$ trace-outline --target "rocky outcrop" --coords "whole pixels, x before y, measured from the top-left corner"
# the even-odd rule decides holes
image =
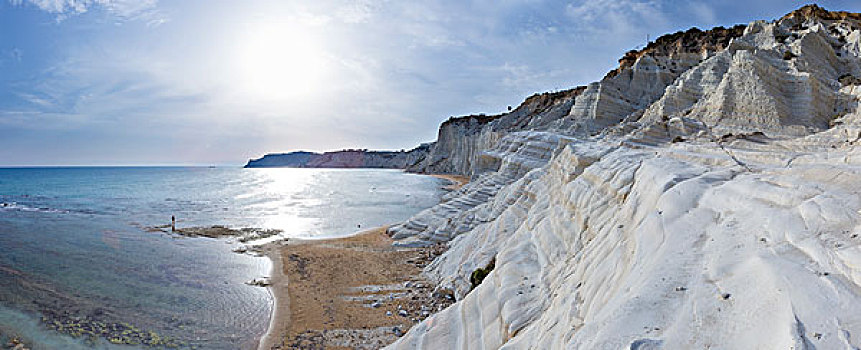
[[[425,144],[408,151],[379,151],[357,150],[345,150],[321,153],[305,152],[301,151],[281,154],[268,154],[261,158],[251,160],[246,164],[245,168],[283,167],[306,168],[380,168],[403,169],[419,161],[427,153],[429,145]]]
[[[692,54],[701,55],[724,50],[734,38],[740,37],[745,29],[746,25],[737,25],[730,28],[716,27],[707,31],[703,31],[695,27],[688,30],[662,36],[646,45],[643,49],[628,51],[619,61],[619,67],[607,73],[607,77],[612,77],[633,66],[642,56],[665,57],[676,59]],[[670,61],[668,66],[662,67],[662,69],[674,69],[677,62]]]
[[[540,349],[815,348],[861,348],[861,215],[861,109],[861,89],[856,84],[861,74],[861,15],[805,7],[773,22],[756,21],[745,26],[709,31],[690,31],[660,39],[645,52],[626,55],[618,69],[601,80],[555,100],[550,108],[531,114],[529,122],[502,125],[506,116],[453,122],[414,169],[423,171],[444,170],[473,175],[472,182],[444,197],[443,202],[388,230],[398,245],[413,246],[447,243],[449,249],[424,269],[425,275],[456,295],[458,302],[415,326],[390,349]],[[477,287],[470,280],[472,273],[492,263],[494,267]]]
[[[596,133],[627,118],[635,117],[661,96],[665,87],[671,84],[683,73],[726,47],[733,38],[741,36],[746,26],[740,25],[728,29],[720,27],[705,31],[694,28],[688,31],[662,36],[642,50],[628,52],[620,61],[620,66],[605,76],[600,82],[554,93],[536,94],[527,99],[516,109],[509,113],[493,116],[469,116],[450,119],[441,125],[437,140],[431,147],[426,158],[407,170],[428,173],[454,173],[472,176],[497,169],[487,167],[480,161],[484,152],[495,147],[505,135],[516,132],[532,130],[545,131],[549,130],[568,135],[588,135]]]
[[[645,112],[643,120],[654,121],[674,116],[694,116],[716,132],[762,132],[774,136],[789,135],[800,136],[827,129],[832,119],[845,114],[854,107],[852,99],[840,90],[844,82],[851,82],[850,78],[859,75],[857,43],[847,38],[857,32],[857,21],[831,21],[812,19],[790,15],[774,23],[754,22],[748,27],[744,36],[735,41],[725,50],[686,73],[664,92],[662,98]]]
[[[310,159],[312,155],[318,155],[312,152],[299,151],[289,153],[267,154],[262,157],[263,158],[249,160],[249,162],[243,167],[248,168],[277,167],[304,167]]]
[[[425,157],[406,169],[410,171],[422,173],[460,174],[469,176],[496,169],[493,165],[482,162],[483,152],[497,146],[501,137],[512,132],[545,128],[568,113],[576,98],[584,91],[586,87],[578,87],[572,89],[550,93],[535,94],[527,99],[511,112],[494,116],[474,115],[449,119],[440,126],[439,133],[436,141],[430,145],[429,150]]]

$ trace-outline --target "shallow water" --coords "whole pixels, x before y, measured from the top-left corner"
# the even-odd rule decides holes
[[[0,169],[0,340],[16,334],[38,349],[69,348],[132,348],[110,344],[104,339],[88,343],[46,328],[53,319],[87,319],[129,325],[202,348],[213,349],[251,348],[266,329],[272,301],[267,289],[245,285],[245,281],[269,274],[269,260],[230,252],[239,244],[229,239],[187,238],[145,231],[145,227],[169,224],[171,215],[176,215],[178,227],[217,225],[282,229],[284,236],[314,238],[335,237],[405,219],[440,200],[442,180],[387,170],[185,168],[43,168],[35,169]]]

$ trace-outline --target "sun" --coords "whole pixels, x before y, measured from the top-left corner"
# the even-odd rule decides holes
[[[239,44],[238,75],[237,79],[243,92],[254,98],[264,100],[287,100],[307,98],[319,91],[322,86],[327,57],[316,39],[304,28],[286,23],[261,23],[248,30]]]

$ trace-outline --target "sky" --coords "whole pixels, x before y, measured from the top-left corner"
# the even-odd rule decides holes
[[[718,1],[604,0],[578,1],[508,0],[405,1],[401,0],[226,1],[212,0],[0,0],[0,166],[103,165],[240,165],[263,154],[299,150],[325,151],[345,148],[406,149],[435,139],[438,125],[451,116],[501,113],[533,93],[565,89],[599,80],[627,50],[643,46],[647,39],[692,27],[707,28],[774,19],[803,5],[804,1],[771,0],[738,2]],[[820,1],[825,9],[861,12],[858,1]]]

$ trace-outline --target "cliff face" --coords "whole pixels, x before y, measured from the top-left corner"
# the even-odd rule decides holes
[[[407,170],[428,173],[456,173],[470,176],[494,170],[498,163],[484,161],[486,151],[495,147],[503,136],[514,132],[532,130],[549,130],[572,135],[592,135],[627,118],[634,118],[653,102],[661,97],[664,88],[672,83],[681,75],[704,60],[725,49],[731,40],[742,35],[745,25],[739,25],[728,29],[720,27],[705,31],[694,29],[660,37],[641,50],[628,52],[620,61],[620,66],[606,75],[601,81],[572,89],[554,93],[537,94],[528,98],[514,111],[496,116],[469,116],[450,119],[441,125],[437,140],[432,146],[426,158]]]
[[[618,69],[597,82],[554,99],[550,106],[519,117],[505,115],[473,120],[458,118],[441,127],[439,140],[413,169],[423,171],[442,170],[474,175],[471,183],[445,196],[443,202],[388,230],[400,246],[418,246],[443,242],[449,249],[425,268],[425,274],[456,294],[457,303],[416,325],[390,349],[509,349],[850,348],[861,348],[861,202],[861,109],[861,15],[806,6],[774,22],[755,21],[743,27],[677,34],[624,57]],[[494,260],[495,267],[480,285],[471,285],[470,273]]]
[[[304,167],[315,153],[298,151],[300,152],[296,152],[275,154],[268,154],[261,158],[249,160],[249,162],[243,167],[248,168],[275,167]]]
[[[305,152],[300,151],[282,154],[268,154],[259,159],[250,160],[244,168],[280,167],[311,168],[380,168],[403,169],[410,165],[414,164],[428,152],[428,145],[422,145],[412,150],[391,152],[384,151],[348,150],[321,153]]]
[[[449,119],[440,126],[437,141],[431,144],[427,155],[418,162],[406,169],[410,171],[424,173],[445,173],[471,175],[495,169],[500,165],[487,158],[483,152],[495,147],[501,137],[511,132],[542,128],[546,128],[569,111],[576,97],[584,91],[584,86],[558,92],[538,94],[531,96],[515,109],[508,113],[493,116],[475,115]]]

